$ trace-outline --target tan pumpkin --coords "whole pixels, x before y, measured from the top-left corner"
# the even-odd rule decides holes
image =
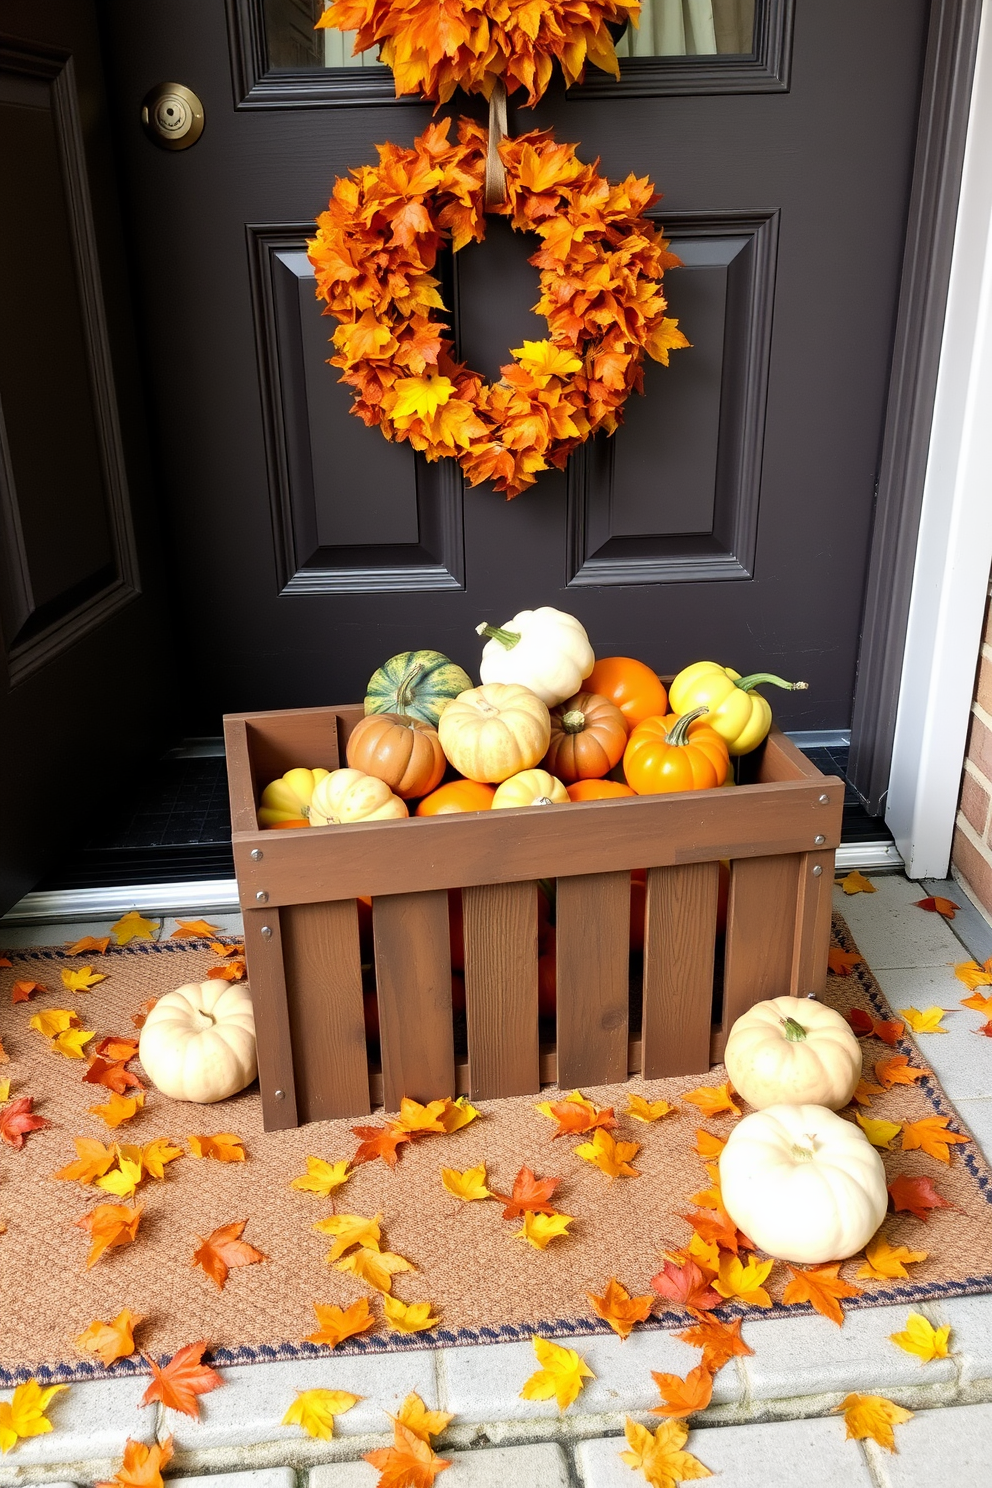
[[[544,768],[567,784],[583,779],[600,779],[622,759],[627,742],[627,726],[621,710],[606,698],[591,692],[579,692],[551,710],[551,733],[548,751],[543,762]]]
[[[437,732],[431,725],[417,718],[388,713],[367,715],[355,727],[347,743],[348,766],[383,780],[396,795],[405,800],[426,796],[438,786],[444,774],[446,762]]]
[[[198,984],[187,984],[159,998],[147,1016],[140,1035],[139,1058],[147,1076],[156,1089],[173,1099],[209,1104],[227,1098],[249,1085],[257,1075],[256,1042],[251,995],[245,985],[214,979]]]
[[[355,769],[349,768],[333,771],[316,786],[311,802],[310,822],[313,827],[383,819],[408,817],[409,813],[405,802],[393,793],[383,780]]]
[[[461,775],[478,782],[497,783],[538,764],[546,752],[550,738],[550,716],[547,706],[529,688],[517,683],[490,683],[462,693],[447,705],[437,725],[441,744],[447,758]]]
[[[525,807],[539,805],[570,804],[570,799],[562,782],[543,769],[529,769],[510,777],[498,786],[492,801],[492,809]]]
[[[809,1104],[839,1110],[850,1101],[862,1073],[862,1049],[849,1024],[838,1011],[815,1000],[782,996],[755,1004],[735,1021],[728,1036],[724,1059],[732,1085],[756,1110],[779,1104]]]

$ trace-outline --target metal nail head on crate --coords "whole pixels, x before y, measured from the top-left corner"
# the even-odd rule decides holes
[[[721,1058],[727,1032],[738,1015],[766,996],[818,994],[825,986],[835,848],[839,846],[844,788],[840,778],[825,776],[776,728],[749,760],[755,782],[727,789],[362,823],[284,832],[259,830],[256,808],[263,786],[296,765],[340,767],[349,735],[365,712],[361,704],[231,715],[225,718],[234,854],[258,1037],[259,1076],[266,1130],[396,1108],[404,1094],[422,1101],[459,1093],[482,1099],[534,1093],[553,1080],[568,1088],[705,1071]],[[538,881],[555,880],[557,1007],[553,1030],[538,1018]],[[380,1059],[370,1060],[365,1028],[358,900],[371,897]],[[448,890],[461,889],[466,1003],[464,1033],[453,1025]],[[643,971],[631,1001],[630,877],[646,869]],[[719,863],[730,860],[730,880],[721,957],[718,931]]]

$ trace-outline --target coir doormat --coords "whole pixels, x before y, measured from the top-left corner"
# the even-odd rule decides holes
[[[479,1103],[479,1117],[460,1130],[405,1144],[394,1169],[379,1160],[361,1164],[330,1198],[290,1187],[312,1156],[331,1162],[353,1157],[358,1143],[346,1120],[265,1134],[257,1087],[214,1107],[175,1103],[149,1088],[144,1108],[114,1132],[89,1110],[110,1093],[82,1079],[88,1064],[55,1051],[29,1020],[51,1007],[73,1008],[94,1038],[135,1035],[132,1018],[142,1003],[183,983],[204,979],[218,958],[203,941],[139,942],[73,958],[51,947],[12,952],[0,976],[0,1035],[10,1062],[0,1064],[0,1081],[10,1079],[9,1102],[28,1095],[49,1125],[28,1134],[20,1150],[0,1143],[0,1385],[12,1385],[32,1374],[46,1382],[147,1371],[138,1353],[105,1369],[73,1343],[93,1319],[112,1320],[124,1307],[144,1317],[135,1337],[142,1352],[164,1359],[189,1342],[206,1338],[214,1361],[223,1364],[320,1356],[326,1348],[305,1340],[318,1329],[315,1304],[345,1306],[369,1296],[376,1326],[338,1346],[347,1354],[522,1339],[536,1332],[559,1339],[607,1330],[588,1302],[615,1276],[633,1297],[647,1294],[665,1253],[688,1244],[693,1198],[711,1184],[696,1147],[699,1128],[725,1139],[737,1117],[725,1112],[706,1118],[682,1097],[698,1086],[720,1086],[725,1073],[590,1089],[584,1095],[617,1113],[617,1139],[640,1144],[631,1162],[640,1176],[610,1178],[573,1151],[587,1136],[552,1138],[555,1127],[528,1097]],[[928,1253],[903,1279],[855,1279],[864,1257],[845,1263],[840,1274],[862,1290],[843,1304],[851,1308],[992,1290],[992,1176],[975,1143],[954,1145],[947,1164],[921,1150],[901,1150],[898,1136],[882,1154],[889,1177],[928,1178],[947,1207],[888,1214],[882,1232],[891,1245]],[[148,1177],[134,1197],[143,1210],[136,1238],[86,1266],[89,1237],[76,1222],[113,1194],[52,1176],[74,1160],[77,1135],[144,1146],[163,1136],[184,1149],[159,1181]],[[406,1303],[429,1301],[440,1323],[427,1332],[401,1336],[386,1327],[381,1298],[364,1282],[326,1260],[333,1238],[313,1227],[334,1212],[381,1218],[382,1245],[415,1267],[393,1277],[393,1294]],[[506,1220],[497,1199],[462,1202],[442,1187],[441,1168],[466,1170],[484,1163],[488,1188],[508,1194],[521,1167],[559,1180],[552,1199],[556,1210],[574,1217],[568,1234],[539,1251],[517,1236],[522,1220]],[[871,1095],[867,1117],[904,1123],[939,1115],[965,1130],[937,1080],[931,1074]],[[243,1221],[243,1237],[265,1260],[232,1270],[222,1291],[192,1259],[199,1245],[214,1229]],[[825,1000],[845,1013],[855,1007],[875,1021],[894,1018],[869,968],[859,963],[848,977],[831,976]],[[771,1309],[729,1301],[719,1315],[768,1317],[810,1309],[781,1301],[791,1273],[777,1262],[766,1283]],[[903,1034],[893,1046],[870,1034],[863,1039],[867,1081],[877,1062],[905,1056],[903,1067],[926,1067],[925,1052]],[[189,1136],[234,1132],[243,1140],[244,1163],[191,1155]],[[646,1125],[626,1114],[630,1092],[674,1105],[675,1111]],[[87,964],[106,976],[87,991],[70,992],[61,975]],[[687,1314],[659,1300],[654,1316],[638,1327],[686,1327]],[[38,982],[45,989],[16,1004],[10,999],[16,981]],[[856,952],[843,920],[834,925],[835,945]]]

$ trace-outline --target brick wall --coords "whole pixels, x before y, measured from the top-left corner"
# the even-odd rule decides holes
[[[992,917],[992,598],[986,612],[959,805],[952,851],[952,862],[956,875],[963,880],[974,897]]]

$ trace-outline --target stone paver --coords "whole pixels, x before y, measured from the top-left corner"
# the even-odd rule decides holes
[[[568,1466],[564,1451],[554,1443],[513,1447],[480,1449],[472,1452],[440,1452],[452,1465],[438,1481],[446,1488],[571,1488]],[[369,1464],[361,1462],[341,1465],[327,1465],[314,1468],[309,1475],[309,1488],[373,1488],[377,1477]]]
[[[921,1010],[937,1005],[949,1010],[944,1020],[946,1034],[917,1034],[916,1040],[923,1058],[932,1069],[951,1100],[986,1097],[992,1093],[992,1057],[986,1039],[975,1034],[984,1021],[975,1010],[961,1007],[960,998],[968,995],[965,987],[954,975],[952,965],[934,968],[879,970],[875,973],[880,986],[898,1017],[902,1009],[914,1006]]]
[[[845,1439],[843,1421],[837,1417],[709,1428],[691,1431],[685,1448],[708,1468],[721,1488],[875,1488],[860,1446]],[[627,1447],[622,1437],[582,1442],[575,1451],[583,1488],[631,1488],[641,1481],[618,1455]]]
[[[940,1488],[953,1484],[957,1488],[987,1488],[992,1482],[992,1404],[980,1404],[916,1412],[912,1420],[895,1427],[897,1451],[894,1455],[874,1447],[870,1452],[880,1481],[887,1488]]]
[[[265,1469],[178,1478],[166,1477],[164,1481],[182,1488],[296,1488],[296,1472],[287,1467]]]
[[[53,1397],[47,1413],[53,1427],[52,1432],[21,1440],[0,1463],[0,1481],[4,1480],[4,1469],[18,1469],[120,1457],[126,1437],[147,1443],[155,1441],[156,1407],[139,1409],[138,1403],[147,1385],[147,1378],[128,1378],[92,1380],[71,1384]],[[12,1390],[0,1391],[0,1399],[11,1400]]]
[[[992,1159],[992,1098],[985,1097],[976,1099],[957,1099],[955,1105],[962,1119],[986,1157]]]
[[[992,1295],[978,1294],[973,1296],[942,1299],[934,1307],[934,1315],[952,1326],[949,1345],[951,1351],[959,1361],[961,1386],[970,1386],[980,1382],[992,1381]]]
[[[839,888],[834,891],[834,907],[844,915],[861,952],[874,972],[892,968],[939,967],[964,959],[960,942],[940,915],[923,912],[913,902],[925,897],[924,889],[900,875],[869,875],[877,891],[873,894],[845,895]]]

